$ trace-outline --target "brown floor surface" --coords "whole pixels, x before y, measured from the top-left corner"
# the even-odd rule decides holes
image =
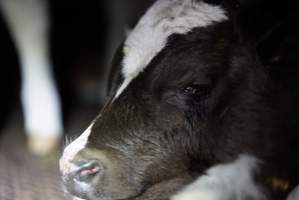
[[[58,166],[58,159],[55,159],[51,162],[40,159],[30,154],[26,148],[25,141],[25,135],[21,128],[19,120],[11,120],[9,127],[2,131],[0,138],[0,200],[70,200],[71,198],[63,192],[62,186],[59,175]]]

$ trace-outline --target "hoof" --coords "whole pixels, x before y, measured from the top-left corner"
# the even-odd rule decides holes
[[[60,144],[61,140],[61,137],[57,136],[56,137],[46,136],[40,136],[30,135],[28,139],[28,147],[30,152],[35,155],[42,157],[49,157],[56,155],[59,149]]]

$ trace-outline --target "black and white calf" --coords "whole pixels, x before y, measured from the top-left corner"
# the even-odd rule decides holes
[[[21,99],[24,115],[26,133],[29,135],[29,146],[32,152],[39,155],[44,155],[51,152],[58,147],[63,131],[62,119],[59,97],[53,77],[52,72],[51,62],[49,54],[48,36],[49,32],[49,18],[47,1],[43,0],[0,0],[0,6],[1,12],[6,20],[9,29],[16,46],[17,52],[20,58],[21,68]]]
[[[299,107],[295,106],[299,96],[297,89],[299,85],[299,73],[286,67],[279,72],[270,70],[261,64],[257,57],[257,53],[244,36],[238,25],[236,7],[229,1],[212,1],[190,0],[158,0],[141,19],[117,53],[111,75],[110,98],[101,112],[83,134],[66,147],[60,161],[60,166],[65,186],[69,192],[78,198],[93,200],[141,199],[206,200],[285,199],[289,193],[299,182],[299,158],[298,121]]]

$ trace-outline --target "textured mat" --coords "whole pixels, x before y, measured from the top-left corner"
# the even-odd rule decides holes
[[[0,200],[70,200],[71,198],[63,192],[59,176],[57,160],[50,163],[41,160],[31,155],[25,147],[25,137],[20,128],[13,126],[1,133],[0,142]]]

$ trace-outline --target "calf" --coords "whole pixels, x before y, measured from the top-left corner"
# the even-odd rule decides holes
[[[294,106],[298,97],[296,90],[299,83],[297,72],[293,71],[289,81],[277,78],[274,72],[270,72],[258,61],[255,50],[247,41],[239,28],[235,5],[229,1],[215,4],[216,1],[188,0],[158,0],[144,15],[116,54],[111,75],[110,98],[99,115],[86,130],[83,134],[66,147],[60,161],[60,166],[65,186],[70,193],[80,198],[92,200],[141,199],[215,199],[253,199],[257,200],[270,199],[284,199],[291,190],[299,183],[299,158],[295,155],[299,153],[298,127],[298,108]],[[288,69],[284,69],[284,76],[289,75]]]

